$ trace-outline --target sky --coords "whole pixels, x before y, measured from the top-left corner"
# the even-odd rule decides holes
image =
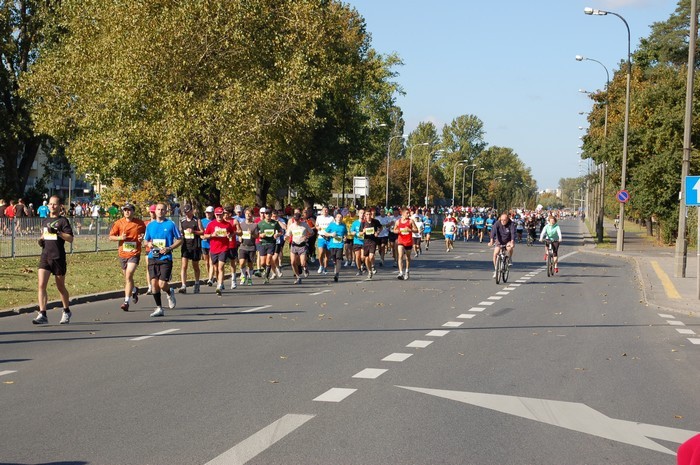
[[[677,0],[534,0],[530,2],[519,0],[480,1],[470,0],[347,0],[365,19],[374,49],[383,54],[397,53],[405,64],[394,69],[400,74],[396,80],[403,88],[405,95],[396,97],[406,123],[405,133],[413,131],[420,122],[434,122],[440,135],[443,126],[460,115],[471,114],[477,116],[484,124],[487,145],[512,148],[530,169],[540,189],[556,189],[561,178],[577,177],[588,172],[588,163],[580,161],[579,146],[587,125],[586,116],[578,113],[591,110],[592,101],[578,89],[590,91],[605,89],[606,73],[601,65],[592,61],[576,61],[574,56],[579,55],[601,61],[612,74],[627,57],[627,30],[623,22],[615,15],[595,16],[583,14],[586,7],[614,12],[625,18],[630,28],[632,53],[638,46],[640,39],[649,35],[652,23],[666,21],[676,8]]]

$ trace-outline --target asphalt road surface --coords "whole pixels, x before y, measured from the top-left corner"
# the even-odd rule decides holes
[[[700,349],[687,341],[692,320],[645,306],[630,262],[581,251],[582,224],[564,220],[560,273],[549,279],[544,271],[543,248],[518,244],[509,282],[498,286],[492,278],[491,252],[484,243],[459,242],[449,254],[439,241],[414,262],[410,281],[399,281],[389,261],[370,282],[344,268],[339,284],[311,269],[313,275],[294,287],[288,266],[283,279],[228,291],[220,298],[206,285],[201,295],[178,295],[177,307],[160,319],[148,318],[155,304],[147,295],[127,313],[119,310],[120,299],[75,306],[72,324],[60,327],[58,310],[49,311],[50,326],[34,327],[29,314],[0,319],[0,464],[266,464],[675,464],[675,448],[700,429],[697,395]]]

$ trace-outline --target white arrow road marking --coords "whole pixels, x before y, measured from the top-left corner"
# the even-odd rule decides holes
[[[621,420],[608,417],[584,404],[550,400],[490,394],[396,386],[400,388],[435,396],[477,406],[571,430],[588,434],[668,454],[675,456],[674,452],[647,438],[650,437],[680,444],[699,433],[692,431]]]
[[[240,465],[244,464],[295,430],[314,417],[314,415],[288,414],[276,421],[244,440],[237,445],[207,463],[206,465]]]

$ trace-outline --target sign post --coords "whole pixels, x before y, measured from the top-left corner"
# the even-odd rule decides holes
[[[353,179],[353,191],[355,196],[365,196],[365,206],[367,203],[367,198],[369,194],[369,177],[362,177],[355,176]]]

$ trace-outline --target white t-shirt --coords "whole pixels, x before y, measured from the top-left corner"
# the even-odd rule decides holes
[[[324,233],[323,233],[326,227],[331,224],[334,220],[333,216],[328,215],[324,216],[323,215],[319,215],[316,219],[315,223],[317,229],[320,236],[324,236],[325,237]]]
[[[99,213],[100,209],[99,205],[94,205],[92,208],[92,217],[99,217]]]
[[[378,237],[388,237],[391,228],[393,228],[394,219],[389,216],[381,216],[376,218],[380,223],[382,225],[382,229],[378,235]]]
[[[418,219],[414,217],[414,221],[418,229],[418,233],[413,233],[413,237],[416,238],[421,238],[423,230],[424,230],[424,223]]]

